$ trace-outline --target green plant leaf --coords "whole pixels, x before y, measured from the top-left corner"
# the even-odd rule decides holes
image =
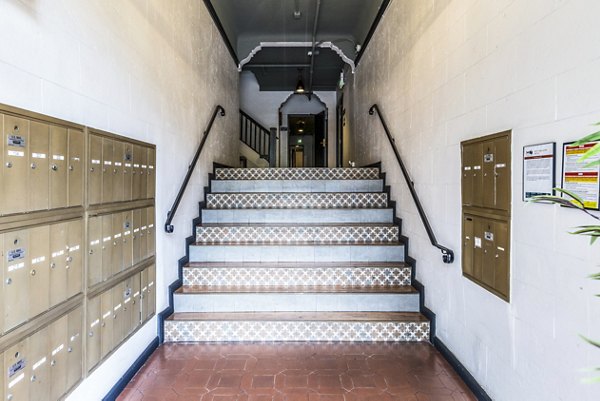
[[[562,197],[549,195],[541,195],[533,197],[528,201],[534,203],[551,203],[558,204],[565,207],[581,209],[578,205],[574,204],[572,200],[569,200]]]
[[[583,209],[584,203],[583,199],[579,197],[579,196],[572,192],[561,188],[555,188],[555,191],[565,194],[572,198],[580,204]]]
[[[594,142],[600,140],[600,131],[598,131],[587,135],[584,137],[576,141],[572,144],[573,146],[577,146],[590,142]],[[596,125],[600,125],[600,121],[599,123],[593,124]]]
[[[596,143],[593,147],[588,150],[577,160],[582,161],[583,161],[600,153],[600,143]],[[596,163],[594,162],[593,162],[589,164]]]
[[[600,348],[600,342],[595,341],[588,338],[582,335],[580,335],[580,337],[590,344],[598,348]]]

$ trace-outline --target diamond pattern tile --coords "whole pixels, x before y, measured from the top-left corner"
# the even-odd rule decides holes
[[[263,226],[257,225],[235,226],[218,225],[212,226],[197,226],[196,239],[198,243],[276,243],[281,244],[297,242],[314,242],[327,244],[344,243],[384,243],[397,242],[399,238],[399,227],[391,225],[347,225],[331,226],[327,225],[319,226],[315,225],[301,226]]]
[[[191,321],[169,320],[165,322],[165,342],[216,341],[379,341],[391,342],[402,341],[427,341],[429,337],[429,322],[398,322],[394,321],[382,322],[317,321]]]
[[[207,209],[273,209],[306,208],[331,209],[336,208],[385,208],[387,205],[387,193],[382,193],[292,193],[219,193],[207,195]]]
[[[366,267],[354,266],[352,267],[204,267],[200,268],[190,267],[183,268],[183,279],[184,285],[221,286],[295,286],[299,285],[348,286],[386,286],[411,285],[411,267],[380,267],[372,266]]]
[[[215,178],[219,180],[341,180],[364,179],[379,179],[379,168],[217,168],[215,174]]]

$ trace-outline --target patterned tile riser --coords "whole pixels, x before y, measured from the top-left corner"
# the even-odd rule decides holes
[[[379,168],[275,168],[217,168],[215,174],[215,178],[219,180],[341,180],[364,179],[379,179]]]
[[[258,243],[263,242],[284,243],[310,241],[330,244],[338,243],[396,242],[399,238],[399,227],[394,226],[275,226],[198,226],[196,233],[196,241],[202,243]]]
[[[227,285],[253,286],[320,285],[345,285],[362,286],[411,285],[411,268],[399,268],[353,267],[351,268],[184,268],[183,275],[184,285],[199,285],[220,286]]]
[[[383,208],[387,207],[387,193],[220,193],[220,194],[207,194],[207,208],[212,209],[248,209],[252,208],[259,209],[316,208],[322,209],[345,208]]]
[[[165,321],[165,342],[206,341],[385,341],[389,342],[400,341],[428,341],[430,327],[428,322],[411,323],[395,322],[308,322],[288,321],[272,322],[224,321]]]

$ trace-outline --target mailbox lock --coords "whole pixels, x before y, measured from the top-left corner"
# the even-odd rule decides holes
[[[105,327],[106,325],[106,323],[104,322],[102,322],[101,327]]]
[[[117,246],[117,242],[115,241],[113,241],[113,246]]]
[[[50,268],[53,269],[57,266],[56,265],[53,261],[50,265]]]
[[[51,366],[55,366],[56,364],[56,360],[52,360],[50,364]]]
[[[58,166],[55,164],[54,163],[51,167],[52,171],[56,171],[58,170]]]
[[[36,270],[34,269],[32,269],[30,273],[31,276],[35,276],[36,274]]]
[[[72,347],[68,347],[67,350],[68,353],[72,353],[73,349]]]
[[[90,171],[90,172],[94,172],[95,171],[93,166],[92,168],[91,166]]]
[[[7,168],[12,168],[13,165],[12,162],[8,162],[5,164]]]
[[[118,170],[117,169],[113,169],[113,173],[116,174],[117,174]]]
[[[89,249],[89,254],[92,255],[94,254],[94,250],[92,248],[90,251]]]
[[[70,256],[66,258],[66,262],[68,263],[72,262],[73,258]]]
[[[10,278],[11,277],[7,278],[5,282],[6,282],[7,285],[10,285],[12,283],[12,279]]]
[[[35,382],[37,378],[35,377],[37,376],[33,375],[30,380],[32,381],[30,382]]]
[[[94,336],[94,332],[92,331],[91,330],[88,334],[89,337],[93,337]]]
[[[8,394],[7,396],[7,400],[9,401],[13,400],[13,396],[12,394]]]
[[[37,166],[36,163],[31,163],[31,169],[36,169]]]
[[[74,170],[74,166],[73,165],[69,165],[69,168],[68,166],[69,171],[73,171]]]

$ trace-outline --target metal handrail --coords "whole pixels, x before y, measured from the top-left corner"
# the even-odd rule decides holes
[[[250,147],[253,150],[262,158],[270,162],[270,130],[264,127],[249,115],[240,109],[240,140]]]
[[[195,167],[211,129],[217,114],[225,117],[225,110],[221,105],[217,105],[215,108],[206,130],[204,132],[200,143],[195,154],[191,164],[188,166],[188,170],[175,200],[170,210],[167,214],[167,219],[164,226],[166,232],[171,234],[174,230],[174,227],[171,223],[174,217],[180,202],[183,196]]]
[[[376,110],[385,132],[394,152],[398,163],[400,167],[418,211],[419,214],[430,240],[431,244],[442,252],[442,258],[444,263],[452,263],[454,260],[454,252],[450,249],[439,244],[436,238],[425,212],[414,187],[414,183],[410,177],[405,165],[400,155],[394,140],[389,130],[386,122],[377,104],[373,104],[369,110],[369,115],[374,115]]]

